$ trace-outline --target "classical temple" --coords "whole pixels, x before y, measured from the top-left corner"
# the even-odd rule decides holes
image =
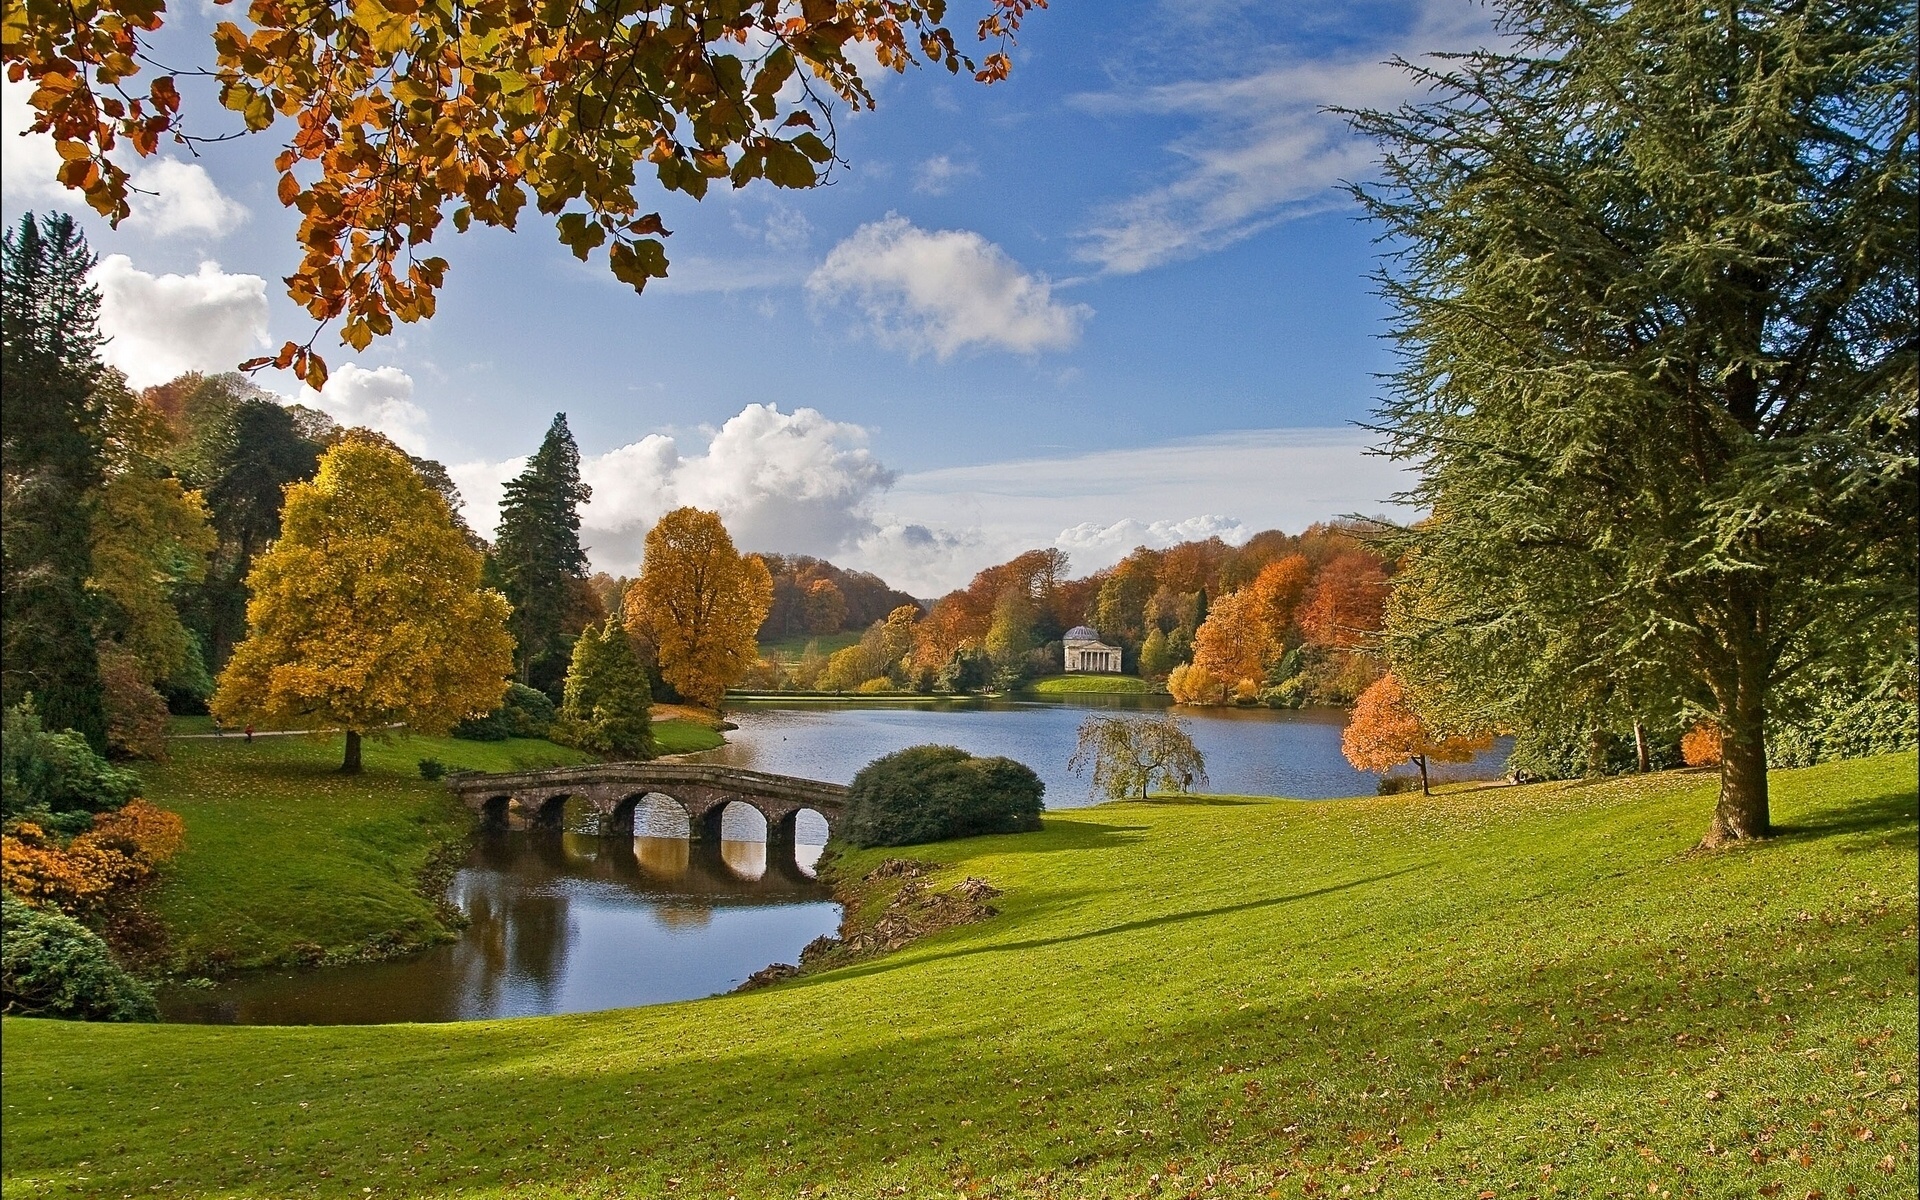
[[[1077,626],[1063,636],[1065,672],[1119,673],[1122,669],[1122,652],[1120,648],[1100,642],[1097,631],[1087,626]]]

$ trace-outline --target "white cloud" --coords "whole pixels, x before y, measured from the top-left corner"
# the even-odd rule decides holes
[[[0,153],[0,190],[9,202],[27,204],[63,198],[71,194],[54,179],[61,163],[51,136],[44,134],[27,134],[34,116],[27,100],[34,89],[30,82],[0,81]]]
[[[187,371],[224,372],[268,346],[268,305],[264,279],[256,275],[224,273],[216,262],[202,262],[196,275],[151,274],[138,270],[126,255],[114,254],[102,259],[90,276],[101,292],[100,329],[109,339],[101,354],[108,363],[121,369],[135,388],[161,383]]]
[[[1081,256],[1109,273],[1128,274],[1223,248],[1283,220],[1321,212],[1344,201],[1334,189],[1339,182],[1367,177],[1377,151],[1327,107],[1389,108],[1415,95],[1418,86],[1401,70],[1382,62],[1396,52],[1412,60],[1427,52],[1487,43],[1491,27],[1485,9],[1457,0],[1425,0],[1410,31],[1391,41],[1378,40],[1341,58],[1299,56],[1260,71],[1227,79],[1202,79],[1078,96],[1072,102],[1090,112],[1117,115],[1149,114],[1191,121],[1197,128],[1167,147],[1184,165],[1169,182],[1097,208],[1084,232]]]
[[[129,202],[131,213],[121,227],[158,238],[198,233],[216,238],[224,236],[248,218],[248,210],[222,193],[202,166],[165,157],[137,163],[131,170]],[[34,89],[30,82],[0,81],[0,188],[10,206],[52,203],[72,208],[85,204],[81,197],[55,181],[61,162],[50,134],[27,132],[35,117],[28,100]]]
[[[782,414],[775,405],[749,405],[711,434],[703,453],[683,454],[678,438],[656,433],[603,454],[582,457],[582,478],[594,491],[582,514],[582,537],[597,568],[630,574],[638,565],[646,532],[664,512],[685,504],[719,512],[738,546],[744,549],[827,556],[846,552],[862,540],[884,533],[872,514],[874,501],[895,478],[871,453],[861,426],[833,421],[809,407]],[[498,524],[498,503],[504,483],[525,467],[525,458],[501,463],[466,463],[450,469],[466,501],[466,516],[476,529],[489,534]]]
[[[249,217],[248,209],[223,194],[200,164],[183,163],[171,158],[161,158],[136,169],[129,180],[134,191],[130,198],[131,214],[121,226],[158,237],[198,233],[215,238],[226,236]]]
[[[1241,544],[1256,532],[1237,519],[1212,513],[1179,520],[1164,519],[1149,522],[1128,518],[1108,524],[1085,522],[1063,530],[1055,539],[1055,546],[1066,551],[1076,563],[1090,561],[1103,563],[1117,561],[1134,548],[1143,546],[1158,549],[1184,542],[1217,537],[1231,545]]]
[[[1056,303],[1052,298],[1050,281],[1025,270],[997,246],[972,231],[924,231],[895,213],[864,226],[838,245],[808,280],[809,293],[826,300],[852,299],[866,315],[874,336],[913,355],[930,351],[943,360],[966,348],[998,349],[1027,354],[1071,347],[1092,310],[1084,305]]]
[[[414,382],[406,372],[392,365],[369,369],[350,362],[332,370],[324,388],[318,392],[303,386],[297,398],[299,403],[321,410],[345,426],[367,428],[383,434],[413,454],[421,454],[428,423],[427,413],[412,401]]]
[[[914,190],[919,193],[938,196],[946,194],[957,180],[977,175],[979,170],[975,164],[967,162],[956,162],[949,155],[942,154],[928,158],[917,165],[914,172]]]

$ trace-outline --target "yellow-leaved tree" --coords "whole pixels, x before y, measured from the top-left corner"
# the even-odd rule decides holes
[[[629,587],[622,607],[628,630],[653,642],[663,677],[688,701],[717,709],[728,687],[742,678],[757,658],[756,634],[772,604],[772,577],[760,557],[739,555],[718,514],[686,506],[667,513],[647,535],[641,574]]]
[[[482,556],[469,546],[443,498],[388,444],[350,434],[326,453],[313,480],[287,487],[280,537],[256,560],[248,578],[250,632],[221,673],[210,708],[221,721],[346,730],[345,773],[361,769],[361,733],[400,724],[431,734],[494,709],[505,693],[514,647],[506,626],[509,609],[503,595],[481,587]]]

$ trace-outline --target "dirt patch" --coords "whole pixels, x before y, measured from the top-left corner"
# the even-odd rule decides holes
[[[736,990],[747,991],[800,976],[847,965],[893,952],[942,930],[986,920],[999,912],[989,902],[1003,893],[983,879],[970,876],[948,889],[934,890],[928,879],[941,868],[936,864],[890,857],[858,879],[850,880],[827,867],[823,870],[845,912],[838,935],[818,937],[801,951],[799,965],[776,963],[754,974]]]

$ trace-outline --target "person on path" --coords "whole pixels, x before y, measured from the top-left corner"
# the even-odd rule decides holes
[[[244,733],[246,742],[250,744],[253,740],[254,728],[250,723],[245,726]]]

